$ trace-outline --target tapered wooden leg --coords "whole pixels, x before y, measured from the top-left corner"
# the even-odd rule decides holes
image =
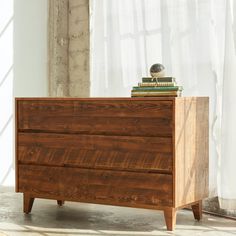
[[[167,228],[167,230],[172,231],[174,230],[176,222],[176,209],[174,208],[167,208],[169,209],[165,209],[164,212],[165,220]]]
[[[31,212],[34,201],[34,198],[30,197],[31,196],[25,193],[23,194],[24,204],[24,213],[29,214]]]
[[[57,204],[60,206],[64,205],[65,201],[63,200],[57,200]]]
[[[192,208],[193,214],[195,219],[199,221],[200,220],[202,219],[202,201],[199,201],[198,203],[191,206]]]

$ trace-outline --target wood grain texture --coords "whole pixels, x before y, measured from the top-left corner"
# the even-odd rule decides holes
[[[59,206],[63,206],[65,203],[65,201],[61,200],[57,200],[58,207]]]
[[[23,197],[24,201],[23,199],[24,203],[24,213],[29,214],[31,212],[34,201],[35,197],[34,199],[30,194],[27,193],[24,193]]]
[[[186,206],[192,206],[195,219],[201,219],[201,200],[208,196],[208,116],[209,102],[208,98],[199,97],[183,98],[160,98],[20,98],[16,100],[16,190],[24,193],[24,212],[30,212],[34,198],[45,198],[57,200],[59,205],[63,204],[64,200],[103,204],[164,210],[165,219],[168,230],[174,230],[176,219],[176,211]]]
[[[32,117],[38,116],[45,117],[53,117],[55,118],[59,116],[70,117],[131,117],[166,118],[166,117],[170,118],[172,115],[172,111],[171,109],[173,105],[173,101],[159,101],[158,103],[154,101],[148,101],[144,102],[137,100],[124,100],[118,101],[114,100],[93,100],[89,99],[85,100],[73,100],[49,100],[46,102],[43,100],[21,100],[18,104],[19,114],[19,118],[27,118],[28,121]],[[19,119],[19,125],[23,122]]]
[[[74,148],[88,150],[112,150],[119,151],[140,152],[138,151],[149,152],[168,153],[172,152],[172,138],[164,137],[142,137],[120,136],[111,136],[89,135],[80,135],[64,134],[42,133],[24,133],[20,132],[18,136],[18,141],[21,146],[43,147],[46,148],[62,148],[60,147]]]
[[[136,205],[140,204],[149,205],[171,206],[173,204],[172,193],[172,176],[163,174],[151,174],[139,173],[96,170],[74,168],[52,167],[29,165],[19,165],[19,190],[26,193],[51,195],[55,197],[55,199],[64,199],[82,201],[96,203],[104,203],[108,202],[108,204],[112,202],[116,205],[120,205],[124,202],[132,203],[132,205]]]
[[[15,100],[15,105],[14,103],[15,109],[15,191],[18,192],[19,192],[18,181],[19,177],[18,172],[18,153],[19,155],[18,146],[19,148],[18,141],[18,124],[19,116],[18,112],[19,112],[18,106],[18,102],[16,98]]]
[[[166,208],[164,211],[164,215],[167,228],[167,230],[172,231],[174,230],[176,223],[176,214],[177,212],[175,208]]]
[[[120,101],[124,102],[131,101],[141,101],[145,102],[150,101],[170,101],[174,102],[176,97],[137,97],[133,98],[127,97],[94,97],[86,98],[68,97],[17,97],[14,99],[18,102],[19,100],[20,102],[25,101],[42,101],[46,102],[53,101],[98,101],[96,102],[105,101]]]
[[[194,204],[190,207],[192,207],[193,214],[195,219],[199,221],[202,219],[202,200],[198,202],[199,203]]]
[[[208,116],[209,110],[209,102],[208,98],[177,98],[175,102],[175,131],[174,135],[175,145],[174,154],[175,152],[174,162],[175,202],[175,207],[177,207],[206,198],[208,195],[208,173],[209,137],[209,120]]]
[[[170,107],[172,107],[172,101],[161,101],[158,105],[152,101],[145,103],[138,101],[104,101],[100,102],[92,100],[85,101],[75,100],[48,101],[45,105],[45,101],[37,100],[35,101],[28,100],[22,101],[18,104],[19,115],[18,126],[20,131],[28,130],[45,132],[70,133],[112,135],[141,136],[171,136],[172,130],[172,115]]]
[[[82,168],[120,170],[136,171],[147,172],[159,172],[172,173],[172,153],[165,153],[145,152],[141,151],[139,152],[135,152],[112,150],[90,150],[75,148],[69,148],[62,144],[60,148],[40,147],[34,147],[34,143],[29,143],[24,146],[19,146],[18,157],[19,163],[40,165],[55,166],[78,167]]]
[[[19,123],[19,128],[21,132],[28,131],[40,132],[63,133],[79,134],[102,135],[110,135],[117,136],[115,135],[134,136],[171,136],[172,132],[172,117],[161,118],[143,117],[95,117],[91,116],[87,117],[79,117],[72,114],[58,116],[58,115],[45,112],[45,113],[40,115],[36,113],[30,113],[30,115],[25,115],[29,118],[22,117]],[[65,120],[67,121],[65,124]]]

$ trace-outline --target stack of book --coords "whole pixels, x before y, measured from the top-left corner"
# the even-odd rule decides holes
[[[176,79],[172,77],[161,77],[157,78],[149,77],[142,77],[142,82],[137,85],[139,86],[134,86],[131,92],[131,97],[167,97],[165,96],[177,97],[181,96],[182,90],[183,90],[182,86],[177,86]]]

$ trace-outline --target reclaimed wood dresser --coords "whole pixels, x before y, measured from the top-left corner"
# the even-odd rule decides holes
[[[24,193],[24,213],[30,213],[35,198],[56,199],[59,205],[63,204],[65,200],[92,203],[163,210],[168,230],[174,230],[177,210],[191,205],[195,219],[200,220],[202,199],[208,197],[208,119],[209,99],[205,97],[189,97],[175,98],[166,98],[35,98],[16,98],[16,191]]]

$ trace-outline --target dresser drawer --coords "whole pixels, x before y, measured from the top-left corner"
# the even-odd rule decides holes
[[[90,168],[125,170],[151,172],[160,171],[167,172],[171,172],[173,160],[172,155],[172,138],[168,137],[142,137],[120,136],[108,136],[68,134],[33,133],[19,133],[18,140],[17,158],[19,163],[43,165],[58,166],[68,166]]]
[[[47,101],[47,102],[40,100],[38,101],[25,100],[17,102],[18,114],[18,129],[21,131],[27,130],[52,132],[61,133],[72,133],[89,134],[139,136],[172,136],[173,108],[173,101],[149,101],[145,102],[137,101],[94,101],[82,100],[78,101],[74,100]]]
[[[85,202],[100,203],[116,205],[126,205],[134,206],[147,205],[155,207],[160,206],[173,206],[173,186],[172,175],[160,174],[156,174],[136,173],[120,171],[113,171],[95,170],[71,168],[53,167],[26,165],[19,165],[19,190],[23,192],[29,192],[33,195],[40,196],[41,193],[45,197],[80,201]]]

